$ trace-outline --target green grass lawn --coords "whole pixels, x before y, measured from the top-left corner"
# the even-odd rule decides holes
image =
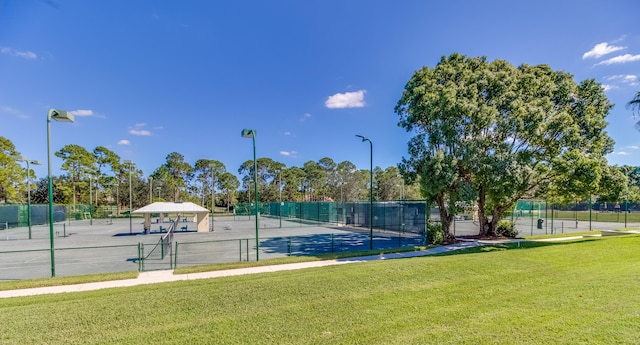
[[[640,236],[622,236],[559,243],[521,242],[521,249],[514,244],[475,248],[436,256],[345,265],[253,275],[149,285],[75,293],[5,299],[0,300],[0,344],[410,344],[640,344],[640,253]]]
[[[55,286],[80,284],[85,283],[130,279],[138,278],[139,272],[135,271],[131,271],[129,272],[122,272],[99,274],[82,275],[74,276],[48,278],[30,279],[0,282],[0,291],[24,289],[44,287]]]

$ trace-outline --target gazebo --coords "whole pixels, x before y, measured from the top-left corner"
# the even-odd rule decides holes
[[[191,202],[155,202],[145,206],[132,212],[134,214],[144,214],[144,229],[150,229],[151,223],[151,214],[155,213],[159,214],[160,221],[162,222],[165,213],[175,214],[179,217],[183,217],[190,214],[194,216],[194,222],[196,222],[196,227],[198,232],[209,232],[209,209],[197,205]]]

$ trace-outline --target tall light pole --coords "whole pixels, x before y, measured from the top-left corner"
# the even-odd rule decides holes
[[[373,178],[372,155],[372,141],[368,138],[361,135],[355,135],[363,140],[361,142],[368,141],[370,145],[370,194],[369,216],[370,234],[370,250],[373,250],[373,208]]]
[[[119,211],[119,183],[120,181],[118,176],[118,182],[117,180],[115,187],[116,185],[116,206],[117,216],[118,218],[120,214]]]
[[[211,225],[211,230],[214,231],[214,226],[215,196],[215,184],[216,180],[215,177],[214,170],[216,166],[213,164],[209,164],[209,167],[211,171],[212,180],[211,191],[211,200],[212,198],[211,205],[211,220],[212,218]]]
[[[149,201],[150,199],[149,203],[152,203],[152,193],[153,177],[151,176],[148,178],[149,182]]]
[[[283,205],[282,198],[282,170],[279,170],[279,186],[278,184],[279,190],[279,200],[280,204],[278,210],[279,208],[279,227],[282,228],[282,214],[281,209]]]
[[[50,127],[51,119],[62,122],[74,122],[74,117],[72,113],[63,110],[49,109],[47,116],[47,149],[48,171],[48,216],[49,224],[50,246],[51,268],[51,276],[55,278],[55,264],[54,241],[53,212],[53,194],[52,190],[53,188],[52,179],[51,164],[50,141]]]
[[[92,225],[92,178],[93,177],[89,176],[89,199],[90,203],[89,205],[90,221],[90,225]]]
[[[28,206],[27,210],[28,226],[28,238],[32,240],[32,229],[31,216],[30,193],[30,164],[39,165],[43,164],[39,161],[35,160],[30,160],[23,156],[16,158],[16,161],[21,162],[26,162],[27,184],[27,190],[28,196],[27,200]]]
[[[255,141],[256,131],[251,129],[243,129],[240,135],[244,138],[252,138],[253,144],[253,170],[254,174],[253,178],[254,182],[255,206],[255,221],[256,243],[256,261],[259,261],[259,236],[258,231],[259,231],[258,208],[258,198],[257,175],[256,147]]]
[[[132,178],[131,178],[133,162],[130,160],[124,160],[123,163],[129,165],[129,208],[130,232],[130,236],[132,233]]]
[[[158,199],[160,199],[160,195],[161,187],[156,187],[156,189],[158,193]]]

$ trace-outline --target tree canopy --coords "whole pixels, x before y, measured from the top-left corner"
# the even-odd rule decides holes
[[[521,65],[516,67],[503,60],[488,61],[485,57],[467,57],[458,53],[442,58],[435,68],[424,67],[415,72],[407,84],[394,110],[400,117],[399,126],[415,134],[409,143],[409,158],[403,158],[400,167],[403,175],[412,181],[421,176],[421,188],[424,196],[438,204],[445,234],[450,237],[450,224],[457,200],[472,201],[478,205],[479,235],[495,235],[498,221],[522,197],[533,196],[552,188],[562,188],[564,193],[579,195],[597,191],[602,170],[606,163],[604,156],[612,151],[613,141],[605,131],[607,115],[612,106],[600,85],[591,79],[576,83],[571,75],[562,71],[554,71],[547,65]]]

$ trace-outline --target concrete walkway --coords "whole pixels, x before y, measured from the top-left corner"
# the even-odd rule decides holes
[[[328,266],[394,259],[417,257],[452,251],[460,249],[480,246],[490,244],[502,243],[506,241],[470,241],[436,247],[421,251],[407,252],[339,259],[276,265],[234,269],[198,273],[174,275],[172,270],[143,272],[135,279],[120,280],[56,286],[14,290],[0,291],[0,298],[4,298],[63,293],[88,291],[109,288],[122,287],[188,280],[204,279],[262,273],[274,272]]]

